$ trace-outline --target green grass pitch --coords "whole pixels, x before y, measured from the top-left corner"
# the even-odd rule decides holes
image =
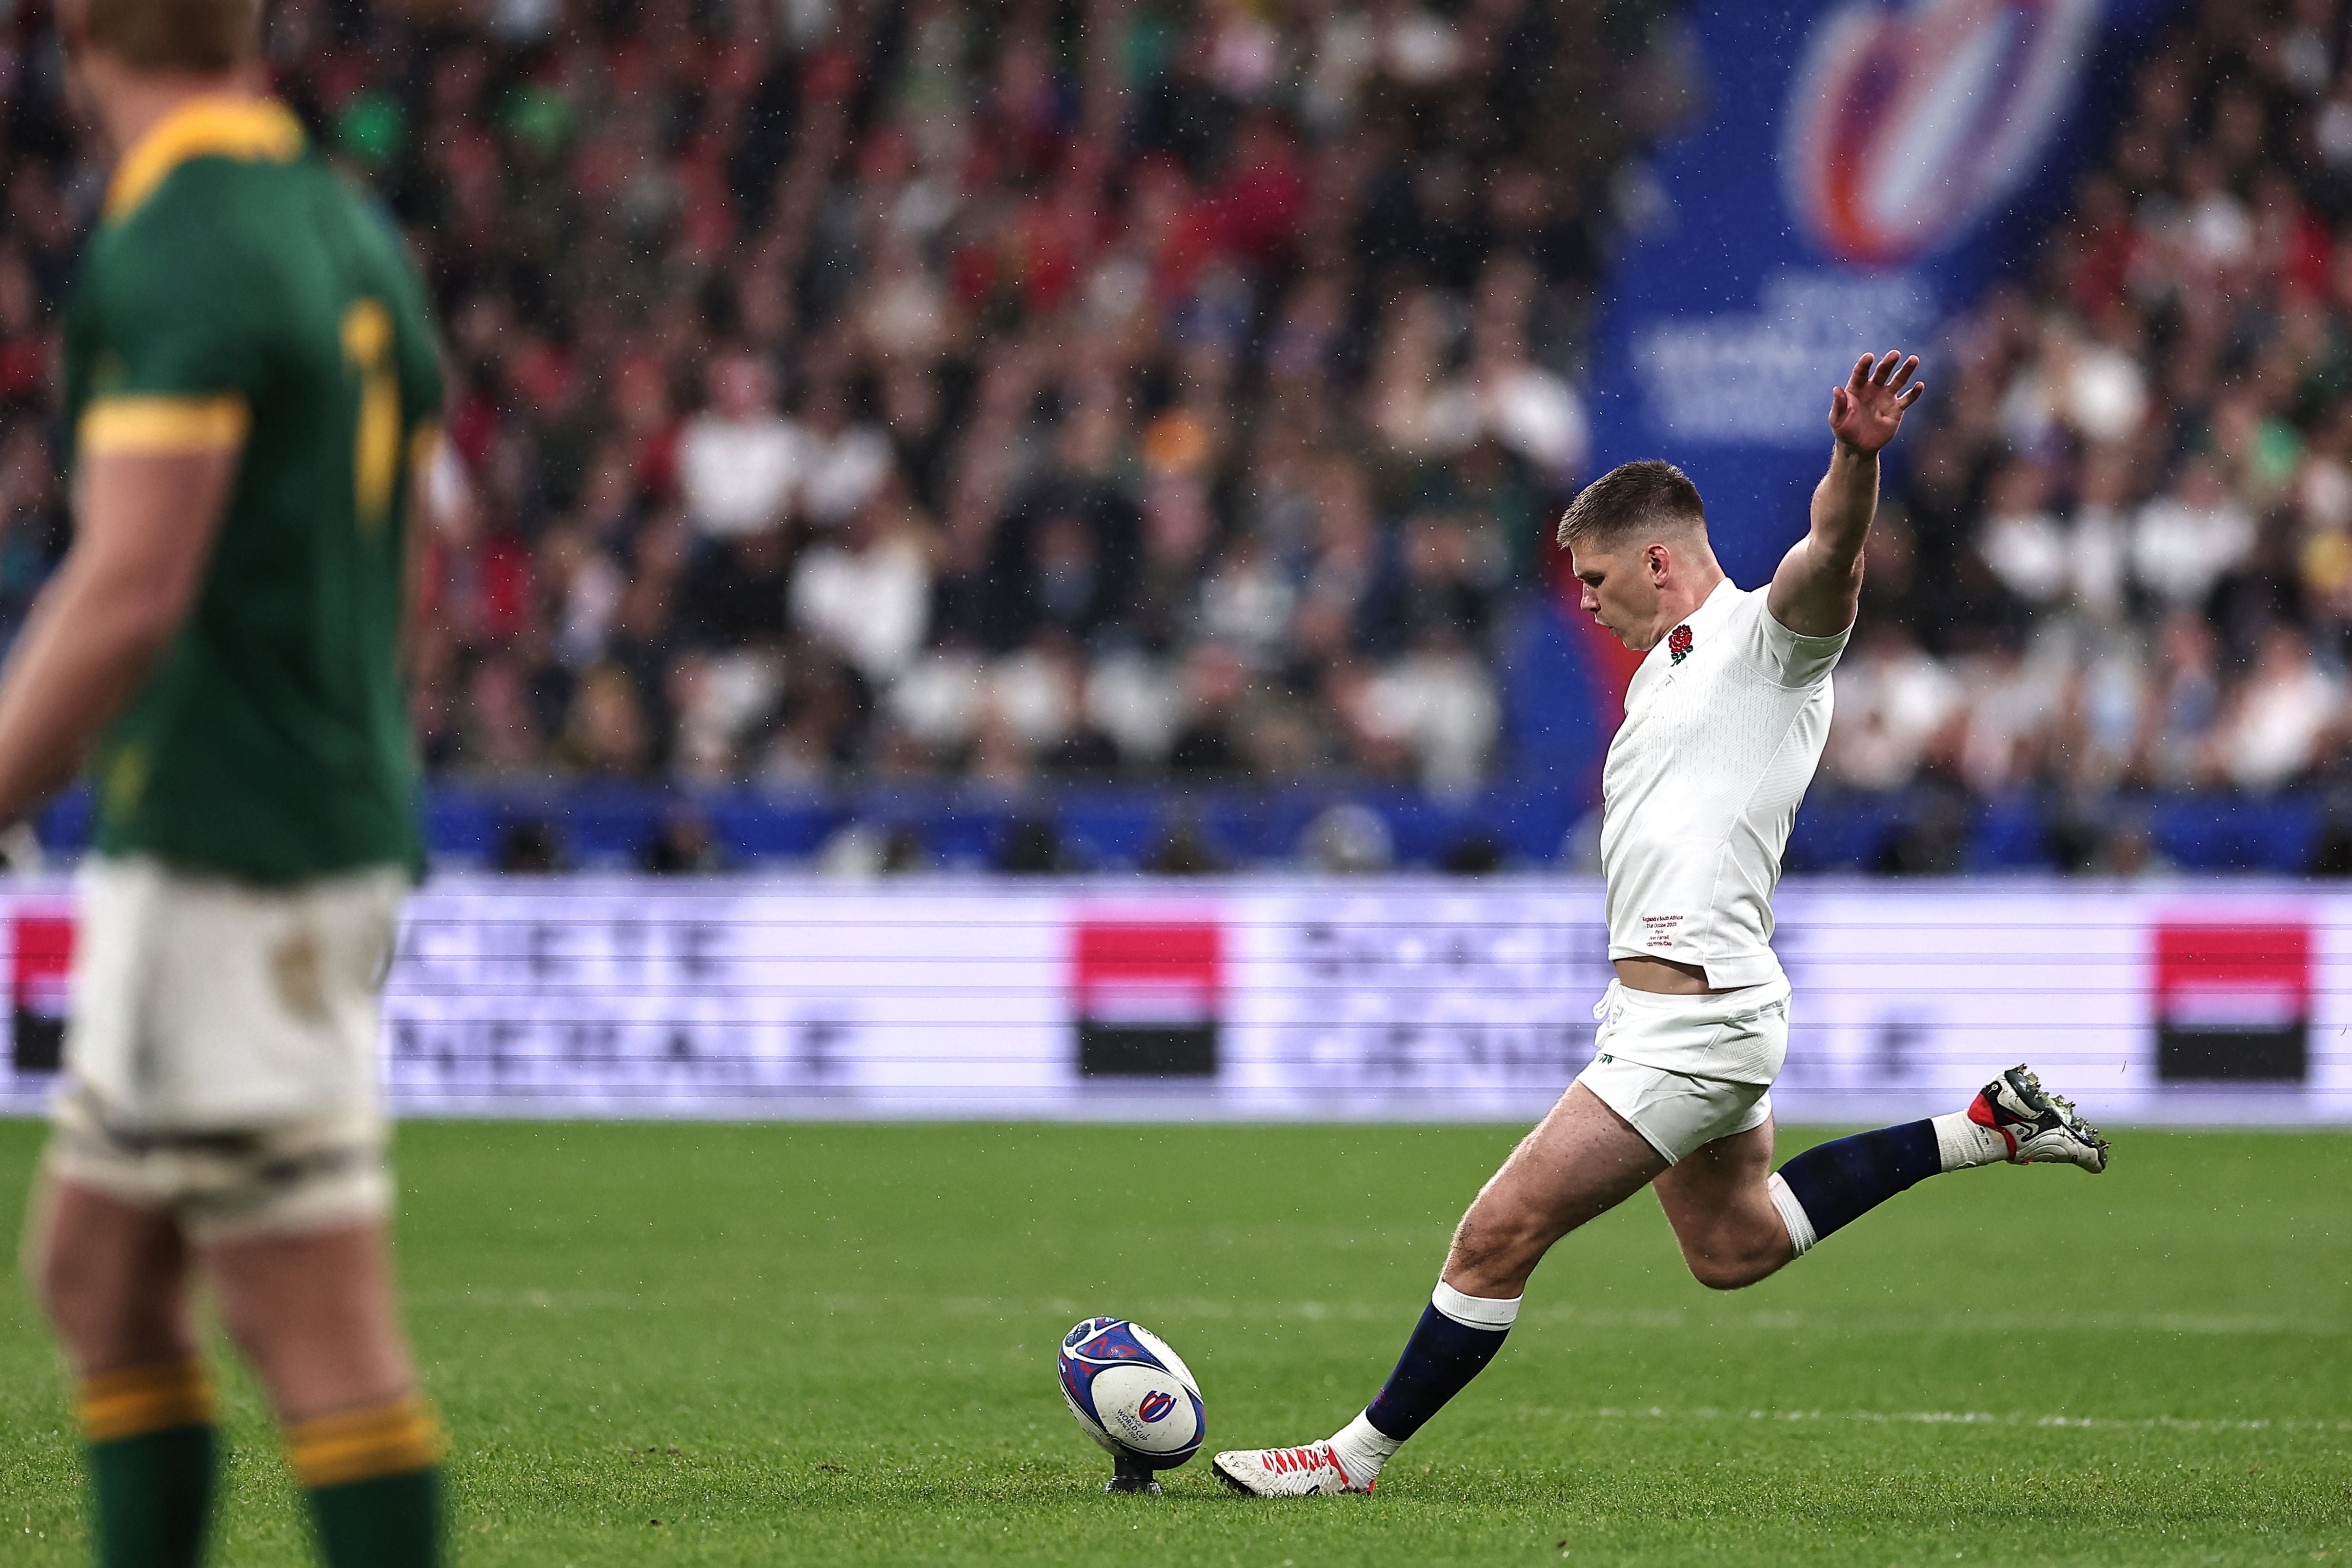
[[[1644,1196],[1564,1243],[1544,1266],[1506,1352],[1387,1472],[1377,1497],[1278,1504],[1226,1497],[1199,1458],[1156,1500],[1101,1496],[1108,1467],[1063,1410],[1052,1371],[1057,1336],[1087,1313],[1130,1314],[1169,1338],[1203,1379],[1212,1447],[1318,1437],[1370,1397],[1427,1295],[1452,1219],[1516,1136],[1504,1128],[546,1125],[418,1124],[403,1130],[404,1267],[422,1363],[452,1428],[459,1562],[479,1565],[953,1562],[1282,1563],[2261,1563],[2342,1562],[2352,1545],[2352,1140],[2341,1135],[2125,1133],[2111,1173],[1995,1169],[1931,1181],[1756,1289],[1713,1296],[1686,1279],[1655,1205]],[[65,1386],[20,1290],[0,1295],[0,1562],[24,1568],[85,1561]],[[265,1565],[303,1562],[303,1528],[250,1384],[230,1379],[232,1458],[218,1563]],[[0,1122],[0,1200],[12,1237],[40,1130]]]

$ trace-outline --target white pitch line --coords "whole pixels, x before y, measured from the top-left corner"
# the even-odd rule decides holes
[[[2127,1332],[2211,1337],[2284,1335],[2334,1338],[2352,1331],[2352,1322],[2258,1314],[2172,1312],[1858,1314],[1798,1310],[1595,1309],[1557,1304],[1529,1308],[1517,1320],[1521,1330],[1553,1325],[1607,1331],[1849,1334]],[[1114,1302],[1067,1298],[1018,1299],[910,1293],[895,1295],[866,1293],[762,1294],[771,1308],[853,1316],[908,1310],[953,1318],[1070,1320],[1122,1310],[1148,1322],[1410,1322],[1411,1301],[1319,1300],[1267,1301],[1209,1298],[1144,1298]],[[477,1287],[410,1292],[406,1299],[411,1307],[517,1310],[659,1311],[725,1304],[743,1299],[740,1291],[638,1292],[562,1288]]]
[[[1560,1419],[1654,1420],[1672,1422],[1850,1422],[1882,1425],[1899,1424],[1980,1426],[2047,1428],[2128,1429],[2230,1432],[2352,1432],[2352,1419],[2299,1418],[2260,1418],[2126,1417],[1950,1411],[1898,1412],[1694,1408],[1678,1411],[1654,1406],[1576,1409],[1527,1408],[1522,1415]]]

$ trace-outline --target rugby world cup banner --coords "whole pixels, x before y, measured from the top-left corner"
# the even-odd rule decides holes
[[[394,1104],[409,1114],[626,1117],[1532,1120],[1591,1058],[1596,1003],[1608,982],[1598,884],[1555,879],[1019,883],[944,880],[857,888],[817,881],[446,879],[411,900],[385,993],[385,1072]],[[1790,1054],[1774,1098],[1783,1121],[1885,1121],[1954,1109],[2003,1067],[2028,1060],[2099,1121],[2352,1122],[2352,896],[2293,886],[1813,883],[1784,886],[1778,946],[1795,987]],[[74,931],[70,889],[55,885],[0,890],[0,959],[15,987],[0,1110],[35,1111],[56,1079]]]
[[[1693,122],[1659,148],[1630,210],[1630,234],[1614,268],[1594,372],[1594,473],[1632,458],[1665,457],[1688,469],[1707,500],[1717,551],[1737,581],[1759,584],[1803,530],[1810,491],[1826,458],[1828,395],[1864,350],[1931,347],[1937,327],[1993,279],[2020,266],[2120,100],[2129,64],[2175,3],[2165,0],[1713,0],[1685,8],[1700,106]]]

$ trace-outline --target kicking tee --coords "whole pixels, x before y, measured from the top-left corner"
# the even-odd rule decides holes
[[[273,102],[201,98],[165,118],[122,157],[87,253],[66,331],[68,402],[78,461],[110,452],[164,452],[240,443],[238,474],[191,615],[96,752],[97,848],[257,884],[286,884],[384,864],[421,868],[414,751],[397,651],[404,601],[405,505],[412,447],[438,412],[442,393],[425,290],[390,224],[310,146],[291,112]]]
[[[1610,958],[1653,957],[1701,967],[1716,990],[1772,984],[1785,978],[1769,943],[1774,926],[1770,902],[1793,817],[1823,752],[1832,711],[1831,675],[1851,633],[1812,638],[1791,632],[1769,614],[1766,588],[1743,593],[1727,580],[1645,657],[1627,689],[1624,720],[1612,742],[1604,768],[1601,845]]]

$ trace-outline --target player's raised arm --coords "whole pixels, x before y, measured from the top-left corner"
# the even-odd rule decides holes
[[[1790,630],[1805,637],[1834,637],[1853,625],[1858,608],[1864,544],[1876,509],[1880,451],[1894,438],[1906,411],[1924,394],[1925,384],[1914,381],[1919,359],[1889,350],[1883,357],[1861,356],[1845,385],[1833,389],[1829,422],[1834,439],[1832,458],[1812,498],[1809,534],[1788,552],[1775,574],[1767,602],[1772,616]]]

